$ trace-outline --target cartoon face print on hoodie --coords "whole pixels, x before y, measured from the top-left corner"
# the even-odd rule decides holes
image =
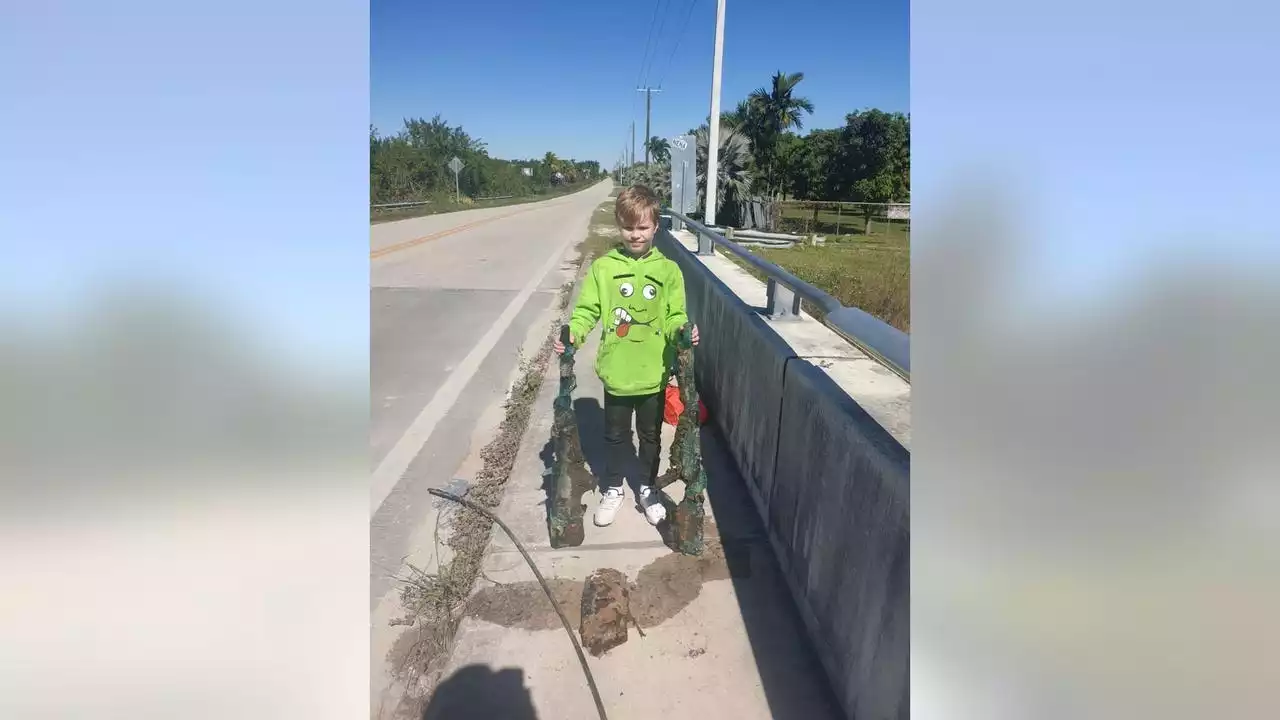
[[[638,395],[660,392],[667,379],[667,371],[674,359],[674,348],[670,341],[688,320],[685,304],[683,280],[678,266],[655,248],[641,257],[631,257],[616,248],[593,262],[570,321],[571,336],[582,339],[599,322],[603,328],[595,365],[607,391],[616,395]]]
[[[655,335],[661,336],[664,304],[661,295],[663,282],[648,275],[637,276],[633,273],[624,273],[610,278],[616,284],[614,302],[610,323],[617,337],[634,342],[643,342],[650,339]]]

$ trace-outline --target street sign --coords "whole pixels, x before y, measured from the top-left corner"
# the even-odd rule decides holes
[[[696,163],[696,141],[694,135],[684,135],[671,138],[668,142],[670,151],[671,173],[671,188],[672,208],[686,215],[697,210]],[[675,222],[676,229],[682,229],[682,223]]]
[[[447,166],[455,173],[455,202],[460,202],[459,175],[460,170],[464,168],[465,164],[456,156],[451,159]]]

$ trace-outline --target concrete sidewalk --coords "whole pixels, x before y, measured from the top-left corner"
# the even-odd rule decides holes
[[[702,443],[709,484],[707,550],[702,557],[682,556],[669,550],[635,505],[633,491],[612,527],[596,528],[589,518],[600,495],[587,495],[586,541],[578,548],[550,549],[546,521],[553,399],[558,390],[558,367],[551,363],[498,513],[530,552],[577,632],[582,582],[595,568],[615,568],[633,583],[631,608],[645,636],[632,627],[626,643],[589,662],[611,720],[666,718],[838,718],[824,675],[812,654],[758,519],[740,478],[711,427],[703,428]],[[597,717],[592,697],[572,646],[554,610],[518,551],[496,525],[483,570],[454,643],[454,649],[425,717],[565,720]],[[599,340],[598,329],[575,357],[578,381],[575,403],[584,454],[594,473],[600,473],[603,453],[603,387],[592,369]],[[662,467],[664,471],[674,429],[665,424]],[[677,499],[684,488],[679,482],[666,490]]]

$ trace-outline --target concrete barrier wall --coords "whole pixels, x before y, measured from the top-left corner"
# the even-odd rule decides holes
[[[798,358],[786,366],[777,465],[765,523],[783,560],[794,596],[810,616],[806,621],[814,637],[821,639],[818,650],[849,715],[860,719],[909,717],[909,453],[821,370]]]
[[[747,305],[664,231],[657,238],[659,249],[679,265],[685,278],[687,302],[691,319],[698,324],[703,339],[696,354],[698,388],[707,407],[711,409],[744,478],[748,480],[752,494],[762,498],[769,496],[777,456],[778,424],[782,402],[783,375],[786,362],[793,355],[789,346]]]
[[[847,715],[862,720],[909,718],[909,453],[819,368],[798,357],[754,310],[743,302],[664,230],[658,237],[658,247],[679,264],[684,274],[691,319],[698,323],[703,339],[698,355],[697,382],[714,421],[720,426],[760,513],[814,646]]]

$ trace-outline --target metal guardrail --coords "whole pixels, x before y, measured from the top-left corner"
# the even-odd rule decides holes
[[[399,207],[406,207],[430,204],[432,201],[411,201],[407,202],[391,203],[370,205],[370,209],[396,208]]]
[[[770,315],[777,319],[799,318],[802,299],[820,310],[823,324],[890,370],[910,383],[910,339],[908,334],[858,308],[844,306],[829,294],[795,276],[786,270],[755,255],[742,246],[683,214],[665,208],[664,213],[678,220],[693,231],[698,238],[698,255],[712,255],[717,245],[764,274],[767,279],[767,295]]]
[[[416,206],[430,204],[434,201],[427,200],[422,201],[414,201],[394,203],[378,204],[370,205],[370,209],[383,209]],[[517,196],[514,195],[504,195],[500,196],[491,196],[471,198],[475,201],[481,201],[511,199]]]

